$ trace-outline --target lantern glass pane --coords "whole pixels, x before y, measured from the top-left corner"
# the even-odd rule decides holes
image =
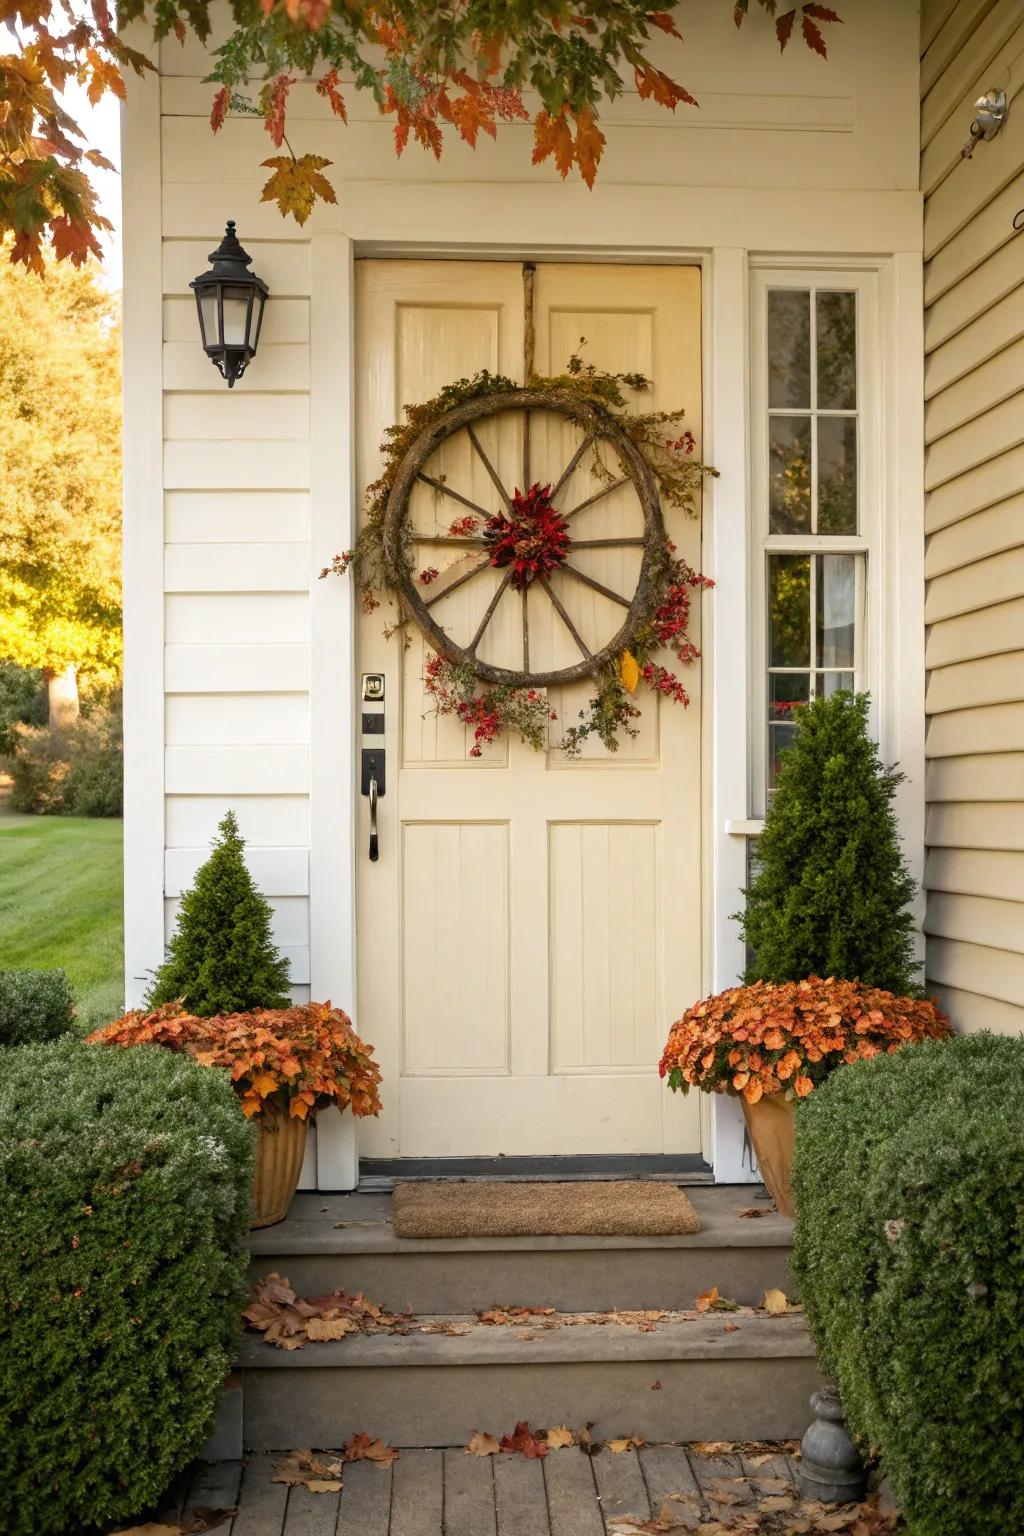
[[[205,347],[218,346],[220,342],[217,314],[217,288],[206,288],[201,291],[200,298],[200,306]]]
[[[223,307],[224,327],[223,342],[225,346],[236,347],[245,347],[247,324],[251,288],[226,284],[223,289]]]

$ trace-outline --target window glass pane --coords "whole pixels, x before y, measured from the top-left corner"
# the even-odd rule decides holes
[[[817,491],[817,532],[835,534],[852,534],[857,532],[857,420],[851,417],[818,417],[817,422]]]
[[[808,674],[786,673],[772,673],[769,678],[769,722],[791,722],[794,717],[794,711],[799,705],[808,703],[810,678]]]
[[[773,416],[769,418],[770,480],[769,527],[771,533],[797,533],[811,531],[810,469],[811,465],[811,421],[809,417],[787,417]]]
[[[851,668],[854,664],[855,582],[855,556],[851,554],[817,556],[815,665],[827,668]]]
[[[852,691],[854,687],[854,674],[850,672],[821,672],[816,674],[816,682],[815,686],[816,696],[828,698],[840,690]]]
[[[796,730],[795,723],[769,724],[768,783],[769,791],[775,787],[781,765],[781,753],[794,745]]]
[[[817,404],[819,409],[856,409],[856,294],[851,292],[818,292],[816,296]]]
[[[771,408],[811,407],[810,374],[810,292],[805,290],[777,289],[767,292],[767,337],[769,376],[768,404]]]
[[[770,667],[798,667],[810,665],[810,556],[797,554],[793,555],[770,555],[768,561],[769,589],[769,645]]]

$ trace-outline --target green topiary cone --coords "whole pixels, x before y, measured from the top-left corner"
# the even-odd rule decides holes
[[[201,1017],[260,1008],[290,1007],[288,960],[280,955],[271,937],[272,908],[255,884],[244,862],[244,846],[233,811],[225,814],[209,858],[197,873],[194,886],[183,897],[165,963],[158,970],[146,1001],[150,1008],[181,998],[189,1011]]]
[[[747,980],[798,981],[813,975],[855,980],[905,996],[916,990],[915,919],[909,908],[917,889],[903,858],[893,804],[896,788],[906,777],[895,768],[883,765],[868,731],[869,695],[842,691],[799,709],[795,745],[785,753],[778,783],[757,848],[758,871],[747,894],[746,912],[736,914],[753,957]]]

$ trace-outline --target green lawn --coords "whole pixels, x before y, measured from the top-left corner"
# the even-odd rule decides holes
[[[122,823],[116,820],[8,815],[0,815],[0,967],[7,969],[64,967],[75,992],[80,1020],[85,1024],[105,1022],[121,1013],[123,1005]]]

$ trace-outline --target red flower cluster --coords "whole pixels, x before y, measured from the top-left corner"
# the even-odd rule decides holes
[[[453,716],[474,729],[474,743],[468,752],[471,757],[481,757],[483,747],[490,744],[507,728],[516,729],[539,748],[546,738],[547,720],[557,720],[557,713],[550,709],[545,694],[534,688],[527,689],[495,688],[478,694],[472,673],[467,678],[446,658],[434,653],[426,662],[424,673],[424,689],[434,700],[439,714]]]
[[[439,578],[440,572],[436,567],[427,567],[420,571],[418,579],[422,585],[429,585]]]
[[[545,574],[559,567],[565,560],[570,544],[567,521],[550,503],[551,485],[541,487],[535,482],[525,494],[515,489],[510,514],[500,513],[488,518],[483,535],[491,553],[491,563],[496,569],[513,565],[512,585],[518,590],[524,590],[537,574]]]
[[[903,997],[854,981],[810,977],[800,982],[772,983],[760,981],[752,985],[732,988],[695,1004],[672,1026],[658,1071],[673,1089],[695,1087],[703,1090],[739,1094],[752,1105],[768,1094],[793,1092],[797,1097],[806,1097],[835,1067],[898,1051],[903,1045],[950,1036],[949,1019],[929,1000]]]
[[[688,706],[690,699],[685,687],[676,675],[660,665],[646,663],[639,674],[647,685],[676,702]]]
[[[476,516],[469,514],[452,521],[447,530],[450,537],[469,537],[476,533],[478,526]]]

